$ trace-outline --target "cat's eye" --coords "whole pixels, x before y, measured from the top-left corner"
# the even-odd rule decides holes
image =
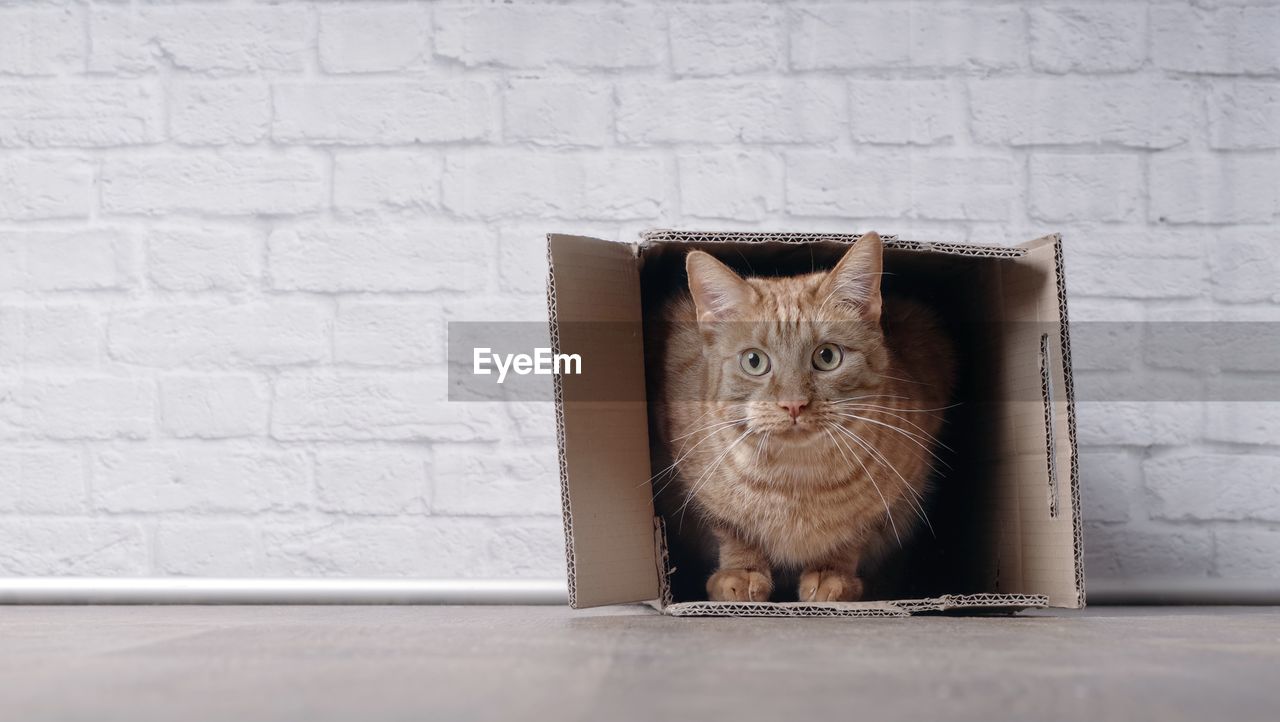
[[[824,343],[815,349],[812,359],[813,365],[817,370],[828,371],[835,369],[842,363],[843,357],[843,351],[838,345],[830,343]]]
[[[752,348],[743,351],[740,357],[740,364],[743,371],[752,376],[760,376],[766,373],[770,370],[770,360],[767,354],[760,349]]]

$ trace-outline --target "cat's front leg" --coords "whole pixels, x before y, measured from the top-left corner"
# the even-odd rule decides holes
[[[709,578],[706,586],[708,597],[711,601],[742,601],[759,602],[768,601],[773,589],[772,573],[767,557],[758,549],[728,529],[715,529],[714,533],[719,543],[719,569]]]
[[[856,555],[848,554],[840,554],[826,560],[820,564],[811,565],[804,570],[800,577],[797,593],[798,601],[805,602],[860,601],[864,590],[863,583],[856,573],[858,562]]]

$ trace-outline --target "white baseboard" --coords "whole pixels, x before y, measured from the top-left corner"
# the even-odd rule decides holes
[[[1280,605],[1280,579],[1226,579],[1202,578],[1158,578],[1134,580],[1114,579],[1090,579],[1086,581],[1087,603],[1093,605]]]
[[[0,604],[381,604],[522,605],[567,604],[567,592],[564,580],[480,580],[320,579],[114,578],[28,577],[24,578],[0,578]],[[1230,580],[1203,579],[1088,580],[1088,604],[1095,605],[1280,605],[1280,580]]]
[[[489,580],[473,579],[449,580],[349,579],[131,578],[0,578],[0,604],[402,604],[493,605],[567,604],[567,588],[564,580]]]

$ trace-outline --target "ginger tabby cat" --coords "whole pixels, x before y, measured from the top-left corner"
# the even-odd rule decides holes
[[[863,594],[862,570],[871,568],[891,545],[902,545],[919,523],[927,523],[924,502],[943,408],[950,402],[955,373],[952,347],[932,314],[918,303],[881,296],[882,243],[875,233],[861,236],[832,270],[791,277],[742,277],[707,253],[693,250],[685,259],[690,291],[666,305],[656,428],[671,461],[672,514],[696,513],[718,544],[718,568],[705,583],[709,599],[717,601],[767,601],[778,569],[797,571],[799,601],[857,601]]]

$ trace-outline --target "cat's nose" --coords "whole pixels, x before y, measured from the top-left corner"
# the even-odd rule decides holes
[[[807,405],[807,400],[781,400],[777,402],[780,407],[788,411],[793,421],[795,421],[803,410]]]

